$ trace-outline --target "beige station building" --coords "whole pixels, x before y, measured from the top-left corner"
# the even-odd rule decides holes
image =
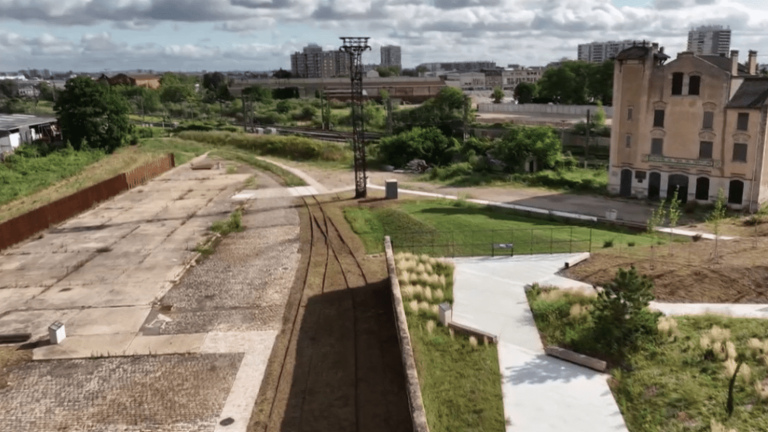
[[[766,158],[766,128],[768,108],[768,78],[759,76],[757,70],[757,52],[750,51],[745,63],[739,63],[739,51],[731,51],[729,55],[696,55],[691,52],[682,52],[673,60],[654,44],[632,46],[620,52],[615,60],[614,91],[609,180],[609,192],[623,196],[654,199],[669,197],[675,190],[682,201],[713,202],[722,190],[730,207],[756,211],[768,198],[768,162]]]

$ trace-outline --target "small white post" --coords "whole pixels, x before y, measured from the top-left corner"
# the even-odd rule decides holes
[[[58,344],[62,342],[66,338],[65,327],[62,322],[57,321],[50,325],[48,329],[50,338],[51,344]]]
[[[442,325],[447,326],[452,320],[452,306],[446,302],[439,305],[439,320]]]

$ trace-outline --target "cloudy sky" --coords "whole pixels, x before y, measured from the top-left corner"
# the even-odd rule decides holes
[[[380,45],[394,44],[402,46],[404,67],[412,67],[424,61],[491,60],[501,64],[541,65],[565,57],[575,57],[577,44],[596,40],[645,39],[660,42],[670,53],[684,50],[688,29],[701,24],[727,24],[733,31],[732,49],[753,49],[768,55],[768,0],[0,0],[0,72],[31,68],[98,72],[137,69],[170,70],[265,70],[290,67],[289,55],[312,41],[332,50],[339,47],[339,36],[370,36],[373,49],[363,60],[367,63],[378,62]],[[761,56],[758,61],[768,63],[768,56]]]

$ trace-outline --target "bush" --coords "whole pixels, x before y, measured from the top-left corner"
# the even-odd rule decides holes
[[[179,138],[194,141],[220,146],[230,145],[245,150],[251,151],[257,154],[284,157],[292,159],[311,160],[340,161],[348,160],[351,156],[350,151],[335,143],[318,141],[307,138],[295,136],[261,135],[249,135],[241,133],[219,132],[201,132],[187,131],[179,134]]]
[[[592,338],[600,346],[601,350],[608,358],[620,360],[639,346],[644,337],[656,334],[658,314],[648,311],[649,302],[654,299],[653,290],[653,282],[646,276],[639,275],[634,267],[628,270],[619,269],[615,278],[609,283],[604,285],[604,290],[599,293],[594,305],[592,316],[594,323],[594,333]]]
[[[319,114],[319,110],[309,105],[304,105],[301,109],[293,111],[291,117],[295,120],[312,120],[315,116]],[[282,103],[287,101],[281,101]]]
[[[608,240],[604,241],[603,246],[603,248],[611,248],[614,246],[614,242],[611,238],[611,240]]]
[[[555,168],[562,157],[562,146],[558,135],[553,128],[546,126],[537,127],[515,126],[508,131],[503,137],[494,141],[492,153],[494,157],[504,162],[507,166],[515,171],[522,171],[524,164],[529,157],[535,158],[539,167],[544,168]]]
[[[472,175],[474,171],[472,164],[469,162],[462,162],[449,165],[445,167],[436,167],[431,170],[428,177],[433,180],[449,180],[454,178]]]
[[[450,163],[454,155],[459,149],[458,142],[454,139],[446,137],[436,128],[432,127],[424,129],[417,127],[409,131],[381,139],[378,149],[382,162],[401,168],[414,159],[422,159],[431,164],[444,165]]]

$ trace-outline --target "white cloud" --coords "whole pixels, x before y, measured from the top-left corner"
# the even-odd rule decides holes
[[[197,69],[259,69],[289,67],[288,54],[311,42],[330,46],[337,43],[339,35],[368,35],[374,48],[384,44],[401,44],[406,67],[427,61],[470,59],[490,59],[499,63],[544,64],[564,56],[575,57],[576,44],[595,40],[640,39],[658,41],[672,53],[684,49],[687,29],[704,24],[723,24],[732,27],[734,49],[768,51],[768,2],[761,0],[649,0],[646,6],[617,6],[610,0],[207,0],[0,0],[0,23],[9,22],[71,28],[69,39],[44,34],[34,39],[0,29],[0,47],[9,60],[5,64],[41,64],[54,58],[72,68],[109,62],[143,68],[185,67]],[[106,22],[115,29],[157,32],[156,43],[137,45],[128,37],[123,39],[88,26]],[[174,43],[162,43],[167,28],[178,28],[178,35],[184,35],[186,22],[210,23],[211,33],[194,33],[185,42],[174,35]],[[231,32],[240,34],[239,40],[253,43],[233,44]],[[369,59],[379,57],[376,52],[366,54]],[[158,25],[170,22],[172,27]]]

